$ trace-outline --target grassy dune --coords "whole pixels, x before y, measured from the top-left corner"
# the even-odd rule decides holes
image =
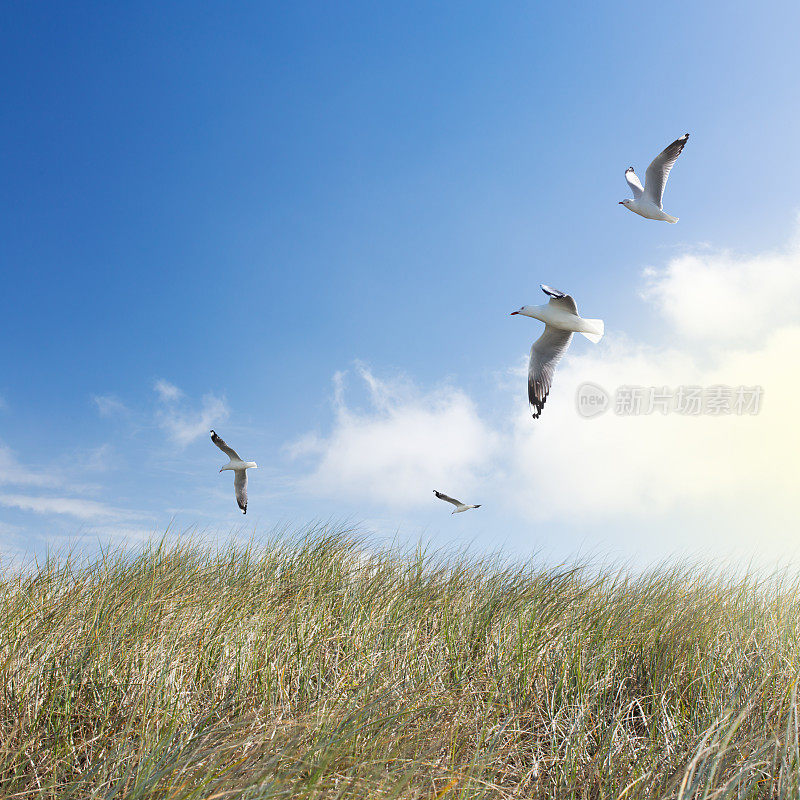
[[[614,571],[523,566],[465,557],[369,551],[348,532],[320,529],[256,549],[215,550],[188,543],[154,545],[139,552],[113,551],[93,562],[56,558],[24,576],[6,575],[0,582],[0,795],[5,798],[571,798],[797,798],[799,787],[797,676],[800,592],[791,580],[714,576],[686,567],[662,568],[636,577]]]

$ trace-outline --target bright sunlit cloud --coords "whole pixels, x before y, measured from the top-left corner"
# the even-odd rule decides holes
[[[750,256],[742,256],[726,251],[716,252],[709,250],[691,252],[674,259],[662,270],[649,268],[644,271],[646,286],[642,293],[644,299],[652,303],[676,333],[699,346],[708,343],[726,348],[739,347],[757,350],[763,340],[778,329],[798,324],[800,317],[800,239],[795,238],[787,248]]]

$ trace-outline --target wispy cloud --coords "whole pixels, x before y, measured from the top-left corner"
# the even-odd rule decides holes
[[[0,443],[0,485],[55,486],[62,484],[62,480],[49,469],[42,468],[34,470],[23,464],[9,447]]]
[[[183,392],[175,385],[163,379],[158,379],[154,385],[154,389],[157,393],[163,402],[175,402],[183,396]]]
[[[17,494],[0,494],[0,505],[41,514],[49,514],[66,515],[80,519],[87,520],[106,518],[117,518],[125,516],[124,512],[109,507],[96,501],[78,498],[38,496]]]
[[[199,408],[193,408],[185,399],[184,393],[176,386],[164,380],[158,380],[154,387],[161,402],[161,407],[157,412],[157,422],[173,443],[182,448],[208,433],[209,429],[228,418],[229,414],[225,399],[210,393],[203,396]]]
[[[100,415],[104,417],[111,417],[115,416],[126,415],[130,413],[129,409],[120,399],[113,395],[95,395],[92,399]]]
[[[110,444],[106,443],[96,447],[80,450],[70,456],[72,465],[82,472],[87,472],[108,471],[114,464],[114,449]]]

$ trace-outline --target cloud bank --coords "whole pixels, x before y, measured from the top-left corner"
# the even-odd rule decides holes
[[[787,526],[793,518],[794,495],[800,476],[800,432],[795,409],[800,393],[797,354],[800,350],[800,248],[795,244],[783,250],[749,256],[707,249],[678,256],[661,268],[644,270],[642,298],[665,322],[664,344],[641,344],[613,330],[599,346],[574,346],[558,369],[554,388],[541,419],[533,423],[526,407],[524,371],[514,370],[517,401],[504,416],[489,418],[467,394],[454,386],[425,389],[381,380],[363,366],[356,371],[370,395],[367,410],[355,410],[346,399],[344,376],[335,376],[335,417],[329,433],[309,435],[293,445],[293,452],[313,460],[301,486],[310,493],[353,501],[417,508],[428,506],[432,487],[468,494],[479,487],[483,503],[501,503],[530,521],[560,520],[578,524],[591,520],[647,519],[654,514],[691,515],[698,527]],[[676,413],[621,416],[611,411],[589,420],[577,414],[575,398],[578,387],[590,380],[612,393],[619,386],[761,386],[764,392],[758,415],[684,416]],[[493,389],[499,394],[509,390],[499,384]]]

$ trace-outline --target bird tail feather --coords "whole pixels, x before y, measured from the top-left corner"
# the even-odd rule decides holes
[[[588,339],[594,343],[600,342],[604,334],[604,322],[600,319],[584,319],[585,322],[592,326],[596,330],[591,332],[582,331],[581,333]]]
[[[679,218],[678,217],[674,217],[665,213],[665,221],[666,221],[673,224],[678,222]]]

